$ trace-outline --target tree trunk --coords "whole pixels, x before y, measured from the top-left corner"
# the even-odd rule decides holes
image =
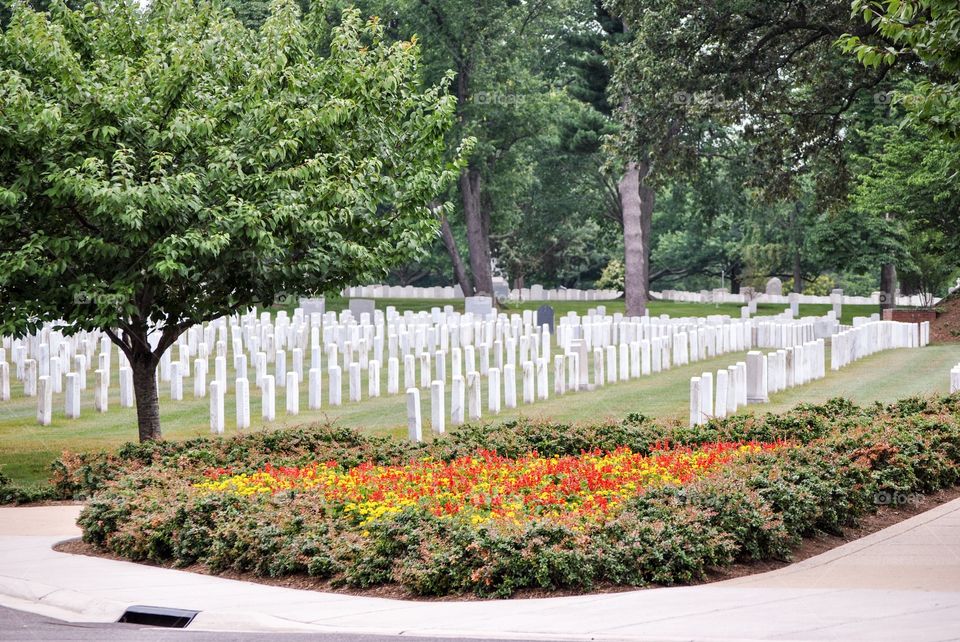
[[[473,275],[475,294],[480,295],[493,296],[491,261],[491,253],[489,237],[481,208],[481,180],[479,170],[467,167],[461,174],[459,182],[466,224],[471,270]]]
[[[468,165],[460,174],[459,185],[465,218],[470,265],[473,281],[470,291],[475,295],[493,296],[491,261],[491,252],[488,227],[484,220],[481,204],[481,179],[479,169]],[[467,110],[470,104],[471,63],[468,59],[457,64],[456,93],[458,109],[458,121],[465,126]],[[466,295],[467,289],[460,283]]]
[[[474,292],[473,286],[463,260],[460,254],[448,220],[445,215],[441,215],[441,232],[444,244],[450,257],[453,266],[455,279],[460,286],[465,297],[473,296]]]
[[[641,168],[639,164],[630,162],[618,184],[618,189],[622,214],[624,238],[624,291],[627,316],[643,316],[646,311],[648,288],[648,271],[647,254],[648,250],[644,232],[644,209],[652,210],[652,200],[648,194],[646,199],[641,199]]]
[[[802,294],[803,290],[802,271],[802,262],[801,250],[803,241],[803,237],[799,222],[800,206],[800,202],[797,200],[790,217],[790,222],[794,236],[793,276],[794,285],[792,290],[798,294]]]
[[[652,218],[655,202],[655,191],[641,180],[640,188],[639,192],[641,201],[641,223],[645,278],[644,285],[643,299],[647,302],[650,298],[651,284],[650,276],[651,274],[651,262]]]
[[[138,348],[135,343],[130,363],[137,409],[139,440],[143,442],[161,439],[160,415],[156,378],[156,370],[159,360],[151,351],[142,348]]]
[[[739,268],[736,266],[732,266],[729,277],[730,279],[730,290],[731,294],[739,294],[741,286],[741,276]]]
[[[897,278],[895,265],[892,263],[886,263],[881,266],[880,289],[880,310],[891,309],[895,307],[896,303],[895,299]]]
[[[799,249],[796,249],[794,254],[793,269],[793,278],[794,284],[793,291],[799,294],[803,294],[803,285],[801,265],[801,255]]]

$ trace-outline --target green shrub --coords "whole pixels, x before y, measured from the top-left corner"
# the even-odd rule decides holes
[[[37,502],[56,498],[57,496],[54,488],[48,485],[43,485],[36,487],[24,487],[14,484],[10,477],[5,474],[0,469],[0,505],[7,504],[21,504]]]
[[[877,507],[877,494],[895,492],[925,493],[956,484],[960,474],[960,398],[951,396],[860,408],[844,400],[802,405],[780,415],[738,416],[695,427],[654,423],[637,414],[619,422],[575,426],[521,418],[496,426],[466,426],[427,445],[414,445],[324,425],[249,434],[226,439],[209,438],[128,446],[113,454],[63,456],[54,475],[59,491],[93,495],[80,517],[85,541],[128,558],[178,566],[202,563],[215,572],[230,570],[268,577],[305,574],[357,589],[396,583],[417,595],[473,594],[500,597],[529,588],[588,590],[602,582],[633,586],[684,584],[702,579],[709,570],[739,560],[787,560],[802,537],[821,532],[837,533]],[[362,527],[332,507],[316,504],[307,493],[244,496],[199,492],[192,486],[210,467],[228,467],[235,472],[252,472],[267,463],[290,466],[334,459],[347,468],[365,461],[392,465],[425,456],[447,461],[482,449],[513,457],[535,451],[547,457],[627,446],[644,455],[663,443],[690,445],[740,440],[781,441],[784,446],[743,456],[715,473],[686,484],[652,488],[630,500],[607,521],[573,527],[544,519],[520,524],[439,518],[415,505]]]

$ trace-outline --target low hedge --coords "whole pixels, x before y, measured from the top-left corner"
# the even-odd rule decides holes
[[[59,498],[57,491],[52,486],[48,484],[35,487],[24,487],[13,483],[12,479],[9,477],[0,469],[0,505],[7,504],[21,504],[30,503]]]
[[[802,405],[782,415],[738,416],[696,427],[658,424],[636,414],[619,423],[577,426],[517,419],[498,426],[468,426],[428,444],[413,445],[325,425],[223,438],[129,446],[110,456],[66,456],[56,465],[56,487],[74,494],[93,493],[80,519],[85,541],[127,558],[177,566],[203,564],[215,572],[231,570],[273,578],[299,573],[328,580],[334,586],[364,588],[394,583],[418,595],[471,594],[502,597],[524,588],[589,590],[599,583],[635,586],[687,583],[702,579],[710,569],[741,560],[787,559],[802,537],[819,532],[837,533],[876,507],[879,493],[925,493],[957,484],[960,458],[960,396],[909,400],[888,406],[858,407],[838,398],[821,405]],[[785,441],[784,446],[742,456],[711,474],[687,483],[659,485],[631,498],[609,519],[576,525],[538,518],[518,524],[505,520],[475,524],[463,519],[439,517],[415,505],[360,526],[354,515],[319,504],[309,492],[286,491],[245,496],[227,492],[205,492],[195,488],[211,468],[228,468],[235,473],[252,473],[265,465],[298,466],[332,460],[347,468],[366,462],[397,465],[423,456],[445,461],[487,450],[514,458],[534,451],[545,457],[575,455],[588,450],[611,451],[623,445],[638,453],[650,453],[668,443],[694,446],[715,441]]]

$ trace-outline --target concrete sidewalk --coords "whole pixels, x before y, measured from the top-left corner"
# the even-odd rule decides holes
[[[73,621],[112,621],[133,603],[201,610],[190,629],[348,632],[421,636],[619,640],[834,640],[909,641],[960,640],[960,500],[954,501],[806,561],[771,572],[708,585],[547,599],[458,602],[416,602],[320,593],[254,584],[129,563],[64,554],[50,550],[54,543],[79,534],[73,522],[79,507],[0,508],[0,604]]]

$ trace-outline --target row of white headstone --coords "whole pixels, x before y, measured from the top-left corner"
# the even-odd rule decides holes
[[[960,391],[960,364],[958,364],[952,368],[950,372],[950,393],[953,394]]]
[[[671,350],[676,365],[690,363],[690,354],[698,355],[693,361],[706,357],[698,350],[700,333],[677,332],[669,341],[653,340],[653,346],[647,341],[607,346],[603,349],[597,347],[593,349],[593,382],[583,379],[583,388],[595,388],[605,384],[627,379],[668,368],[671,362]],[[481,376],[475,372],[468,372],[466,387],[462,378],[458,376],[453,377],[450,405],[450,421],[453,426],[464,422],[464,407],[469,408],[469,419],[476,420],[481,419]],[[554,392],[562,395],[568,390],[580,390],[579,364],[586,363],[586,353],[576,352],[554,356]],[[523,371],[523,398],[525,403],[533,403],[535,399],[547,399],[549,388],[546,369],[538,362],[534,379],[532,363],[525,363]],[[408,437],[419,442],[423,437],[423,419],[420,390],[416,387],[407,387]],[[434,433],[443,433],[445,429],[445,382],[437,380],[430,383],[430,419]],[[765,323],[762,328],[755,325],[742,327],[753,331],[741,335],[754,338],[770,334],[764,340],[781,341],[803,337],[805,332],[791,332],[772,323]],[[500,369],[492,369],[488,387],[488,409],[495,414],[500,411]],[[516,407],[517,394],[512,367],[508,366],[504,373],[504,397],[508,408]],[[819,345],[822,359],[823,339],[789,347],[778,352],[793,354],[795,349],[799,355],[806,347],[807,355]],[[731,351],[736,351],[749,342],[731,342]],[[569,387],[565,388],[564,371],[569,372]],[[812,325],[800,326],[812,332]],[[731,401],[730,410],[735,410],[737,405]],[[802,362],[807,365],[813,358],[809,357]],[[745,371],[742,388],[746,390]],[[655,361],[660,353],[660,363]],[[745,398],[739,405],[747,403]]]
[[[929,344],[930,332],[930,322],[912,323],[889,321],[867,321],[848,329],[843,330],[831,338],[831,370],[837,370],[857,360],[880,351],[898,348],[908,348],[923,347]]]
[[[706,373],[690,379],[690,425],[704,424],[712,417],[721,418],[745,404],[767,402],[771,393],[806,383],[825,376],[825,341],[819,339],[793,348],[781,349],[766,355],[758,351],[749,351],[746,361],[717,372],[715,395],[713,373]],[[855,327],[843,330],[831,337],[831,369],[837,370],[867,355],[888,349],[924,347],[929,343],[929,321],[917,324],[889,321],[865,321]]]
[[[535,381],[545,380],[552,360],[556,393],[560,394],[648,374],[720,354],[757,347],[791,345],[817,334],[814,320],[734,320],[721,316],[702,319],[634,318],[606,314],[602,306],[582,317],[572,312],[558,321],[557,338],[561,354],[552,356],[552,339],[548,326],[536,327],[533,312],[482,318],[438,308],[426,312],[401,314],[391,307],[355,318],[350,312],[306,315],[298,309],[293,316],[247,313],[192,328],[162,355],[157,373],[158,388],[167,383],[171,400],[184,399],[184,379],[193,376],[193,397],[204,398],[211,391],[211,426],[216,430],[224,423],[221,405],[231,382],[238,396],[238,427],[249,425],[250,385],[260,388],[265,420],[274,420],[277,391],[285,392],[288,414],[299,413],[299,387],[306,373],[309,409],[320,408],[323,371],[327,372],[330,405],[340,405],[344,374],[352,402],[362,399],[361,372],[368,376],[367,396],[379,397],[383,358],[387,352],[386,394],[399,394],[401,364],[404,389],[418,386],[427,389],[434,380],[446,381],[449,363],[451,394],[457,389],[454,379],[477,371],[491,389],[502,383],[504,399],[511,403],[510,382],[532,370]],[[49,326],[27,339],[4,338],[0,354],[0,393],[9,398],[10,369],[5,360],[9,348],[25,396],[38,395],[38,420],[48,422],[52,412],[48,394],[66,392],[65,415],[78,418],[80,392],[86,389],[90,363],[96,363],[95,410],[107,412],[113,349],[108,337],[96,332],[66,336]],[[134,405],[132,373],[124,353],[116,349],[121,408]],[[533,398],[545,398],[549,384],[545,382]],[[490,369],[495,369],[498,385],[491,385]],[[209,373],[209,357],[214,354],[214,370]]]
[[[373,360],[383,364],[384,324],[381,318],[375,325],[327,318],[311,327],[300,321],[292,323],[281,314],[275,327],[265,319],[242,325],[231,324],[228,343],[226,323],[215,322],[204,328],[193,328],[160,358],[160,381],[169,382],[176,374],[173,363],[180,362],[180,376],[189,376],[193,357],[205,360],[213,353],[226,358],[232,355],[235,366],[245,344],[247,360],[263,371],[262,361],[279,366],[286,365],[287,347],[292,348],[292,364],[301,378],[307,341],[310,345],[311,367],[316,367],[320,360],[318,327],[322,327],[328,361],[342,351],[345,371],[356,357],[366,371],[373,350]],[[723,318],[713,324],[681,319],[628,320],[619,315],[611,317],[567,315],[558,326],[558,340],[564,352],[570,352],[577,340],[584,342],[587,349],[644,340],[667,339],[677,355],[677,363],[683,363],[753,346],[782,347],[809,338],[812,328],[806,323],[749,322],[725,322]],[[538,345],[542,330],[525,314],[488,321],[464,325],[439,323],[435,326],[394,318],[394,328],[388,332],[389,357],[451,351],[451,347],[473,345],[478,349],[507,350],[507,361],[517,348],[522,360],[528,345]],[[87,341],[80,355],[73,337],[62,337],[57,332],[45,330],[40,341],[13,342],[13,356],[18,379],[30,378],[35,367],[40,376],[50,375],[55,379],[72,370],[70,364],[85,372],[93,361],[95,341]],[[99,337],[100,352],[96,361],[108,373],[111,344],[105,337]],[[118,351],[119,367],[128,367],[123,354]],[[274,374],[281,379],[286,370],[280,366]],[[57,380],[55,391],[60,392],[62,382]],[[38,364],[28,364],[31,358]]]
[[[426,299],[464,299],[463,292],[459,285],[427,287],[376,285],[357,286],[345,288],[340,294],[346,298],[403,298]],[[617,299],[622,293],[616,290],[606,289],[549,289],[537,283],[528,288],[505,290],[511,300],[518,301],[600,301]]]
[[[708,372],[690,379],[690,425],[703,425],[713,418],[723,418],[749,404],[767,402],[771,393],[807,383],[825,376],[825,340],[819,339],[804,344],[777,350],[764,354],[759,351],[747,352],[746,360],[717,371],[716,376]]]
[[[664,290],[651,292],[651,296],[664,300],[694,303],[734,303],[745,304],[750,301],[756,301],[762,304],[789,304],[794,300],[801,304],[866,305],[879,306],[882,296],[881,292],[874,292],[869,296],[853,296],[843,294],[843,289],[835,289],[828,295],[814,295],[793,293],[783,294],[756,292],[733,294],[724,289],[693,291]],[[931,303],[922,295],[898,295],[896,299],[896,306],[913,307],[923,307]],[[934,299],[933,304],[940,300]]]

